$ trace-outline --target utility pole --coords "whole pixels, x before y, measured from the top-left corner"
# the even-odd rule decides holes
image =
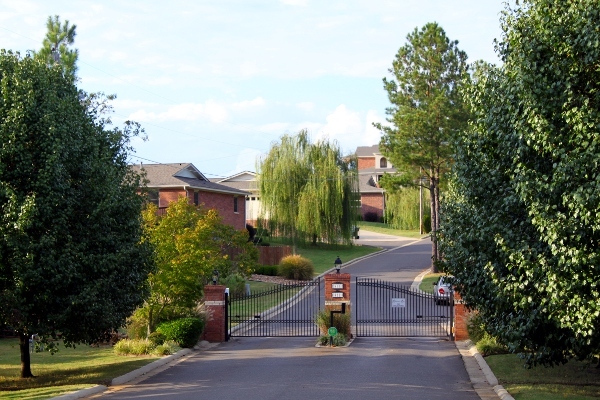
[[[424,234],[423,233],[423,213],[422,198],[423,186],[422,188],[423,183],[422,174],[422,167],[420,168],[419,187],[419,225],[420,235]]]

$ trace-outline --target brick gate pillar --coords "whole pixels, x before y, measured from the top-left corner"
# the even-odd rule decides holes
[[[469,338],[467,326],[468,313],[460,295],[454,290],[454,340],[459,341],[470,339]]]
[[[222,342],[226,341],[225,300],[225,286],[219,285],[206,285],[204,288],[204,296],[206,311],[206,324],[202,338],[210,342]]]
[[[342,311],[342,304],[345,304],[345,314],[351,314],[351,299],[350,294],[351,275],[347,273],[332,273],[324,276],[325,286],[325,308],[328,312],[332,310],[335,311]]]

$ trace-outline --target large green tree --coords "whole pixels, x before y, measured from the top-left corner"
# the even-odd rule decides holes
[[[58,15],[53,17],[49,16],[46,23],[47,29],[46,35],[43,41],[43,46],[39,51],[34,53],[34,57],[48,64],[59,64],[67,74],[75,76],[77,71],[78,50],[72,48],[76,34],[76,25],[71,25],[67,19],[62,24]]]
[[[452,162],[453,150],[450,144],[452,135],[465,129],[468,118],[468,111],[460,92],[461,87],[468,77],[467,55],[457,47],[458,41],[451,41],[437,23],[429,23],[420,29],[417,28],[407,36],[407,43],[400,48],[389,72],[393,75],[392,79],[383,78],[384,87],[388,94],[391,105],[386,111],[390,125],[374,124],[383,134],[380,145],[381,152],[396,166],[399,174],[385,176],[382,182],[383,187],[393,191],[398,187],[428,184],[430,195],[431,225],[433,243],[432,252],[434,262],[439,259],[436,232],[439,226],[439,211],[440,185]],[[422,180],[423,175],[429,179]]]
[[[357,175],[351,161],[342,155],[338,145],[324,140],[312,144],[306,131],[301,131],[295,136],[284,135],[279,142],[273,144],[268,154],[262,159],[258,168],[258,182],[263,210],[271,224],[280,234],[312,241],[315,245],[319,238],[327,243],[350,243],[357,214]]]
[[[61,337],[66,344],[96,342],[111,331],[123,325],[126,318],[144,299],[147,276],[152,267],[151,248],[142,242],[141,214],[142,199],[136,192],[141,180],[128,168],[129,139],[140,130],[136,124],[126,123],[124,130],[108,129],[95,101],[82,104],[72,76],[63,74],[62,68],[1,50],[0,55],[0,204],[2,211],[0,222],[0,324],[12,327],[19,335],[23,377],[31,377],[28,338],[35,333],[46,339]]]
[[[526,0],[514,9],[506,9],[502,20],[503,36],[497,47],[504,64],[500,67],[482,64],[477,68],[473,85],[466,93],[474,112],[474,119],[468,132],[458,138],[453,190],[443,208],[442,249],[446,259],[444,268],[455,275],[457,287],[468,305],[478,310],[488,329],[512,350],[526,355],[529,363],[551,364],[564,361],[571,357],[590,357],[600,351],[600,222],[598,215],[600,208],[600,34],[598,28],[600,9],[595,1],[560,2],[548,0]]]
[[[247,231],[237,231],[231,226],[223,223],[216,210],[207,210],[189,203],[185,197],[181,197],[178,201],[171,204],[167,209],[166,215],[158,217],[156,205],[150,203],[143,214],[147,240],[151,242],[155,251],[154,257],[157,269],[148,276],[150,293],[143,306],[136,314],[143,316],[147,325],[147,334],[151,333],[157,324],[169,316],[193,312],[202,298],[204,285],[211,281],[214,269],[218,271],[221,277],[236,275],[247,278],[258,262],[258,251],[248,239]]]

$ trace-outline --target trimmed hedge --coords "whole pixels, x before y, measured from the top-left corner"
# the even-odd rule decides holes
[[[204,326],[204,321],[199,318],[183,318],[163,323],[159,325],[156,330],[158,332],[164,336],[165,340],[172,340],[179,344],[182,348],[191,348],[196,345],[203,330]]]
[[[277,276],[278,272],[278,266],[276,265],[262,265],[258,267],[257,267],[255,271],[253,272],[256,274],[270,276]]]

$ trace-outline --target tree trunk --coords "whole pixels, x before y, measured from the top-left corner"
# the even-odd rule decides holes
[[[29,342],[29,335],[19,332],[19,343],[21,359],[21,378],[33,378],[34,376],[31,371],[30,355]]]

